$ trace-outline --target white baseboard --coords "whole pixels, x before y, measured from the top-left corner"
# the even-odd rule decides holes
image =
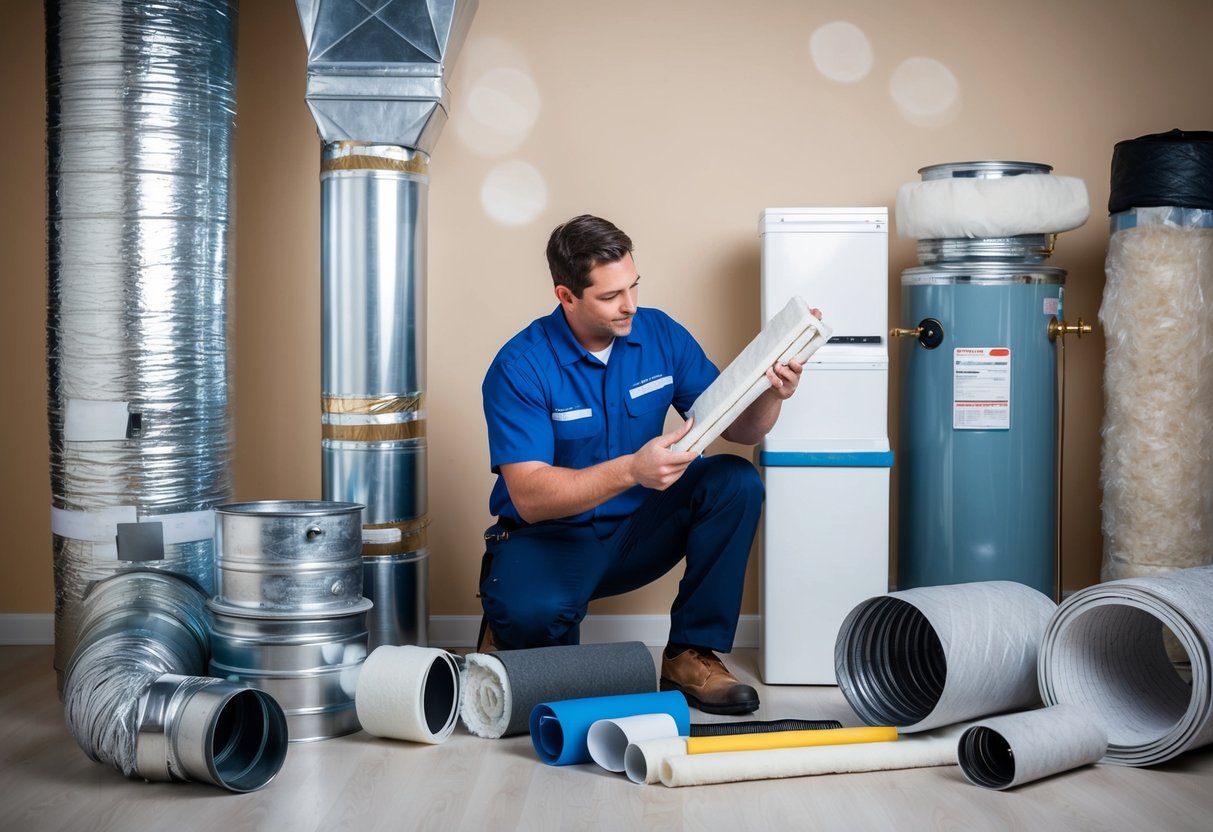
[[[0,614],[0,645],[49,645],[54,643],[54,615],[49,613],[39,614]]]
[[[640,641],[650,646],[664,646],[668,637],[669,615],[590,615],[583,621],[581,629],[581,640],[585,643],[601,643],[627,641]],[[0,645],[48,645],[54,642],[54,616],[48,614],[0,614]],[[428,623],[429,645],[446,649],[467,648],[475,646],[481,617],[477,616],[431,616]],[[758,647],[759,615],[744,615],[740,617],[734,648],[754,648]]]

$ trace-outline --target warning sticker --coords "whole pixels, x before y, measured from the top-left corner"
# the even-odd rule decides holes
[[[1007,430],[1010,426],[1011,357],[1009,347],[968,347],[954,349],[954,375],[953,428],[957,430]]]

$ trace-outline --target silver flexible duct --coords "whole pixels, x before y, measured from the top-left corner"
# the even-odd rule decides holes
[[[234,0],[49,0],[46,5],[48,125],[48,375],[56,625],[55,667],[61,675],[74,647],[81,599],[89,583],[136,565],[185,575],[210,591],[214,562],[212,506],[230,499],[227,328],[230,149],[234,112],[236,5]]]
[[[308,50],[307,100],[324,144],[321,163],[322,403],[323,499],[363,504],[364,595],[375,603],[368,623],[371,650],[380,645],[426,644],[428,574],[425,399],[426,342],[425,253],[429,155],[447,117],[447,90],[443,80],[468,32],[476,0],[391,0],[370,6],[356,0],[296,0]]]
[[[77,743],[92,759],[115,766],[127,776],[162,781],[205,781],[240,793],[266,786],[281,768],[287,749],[287,724],[284,712],[270,695],[243,685],[205,677],[211,627],[203,593],[184,579],[157,571],[132,571],[115,575],[91,587],[82,604],[78,645],[66,672],[64,689],[65,719]]]

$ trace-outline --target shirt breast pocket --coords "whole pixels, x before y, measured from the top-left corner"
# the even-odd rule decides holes
[[[663,384],[664,379],[660,379],[653,383],[631,389],[625,398],[625,406],[633,425],[645,432],[658,436],[663,430],[666,415],[672,403],[673,389],[672,380]]]
[[[557,412],[552,414],[552,420],[554,436],[559,441],[582,439],[596,435],[602,430],[601,422],[589,408],[582,410]]]

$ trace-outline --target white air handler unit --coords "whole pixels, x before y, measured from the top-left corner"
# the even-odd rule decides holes
[[[888,592],[889,476],[892,459],[887,430],[888,354],[887,289],[888,210],[883,208],[775,208],[763,210],[760,221],[762,252],[761,304],[763,321],[777,313],[791,296],[798,295],[823,312],[823,320],[833,328],[833,337],[809,359],[796,395],[784,403],[780,419],[761,445],[759,461],[767,492],[762,523],[760,669],[765,684],[835,684],[834,644],[844,617],[861,601]]]

